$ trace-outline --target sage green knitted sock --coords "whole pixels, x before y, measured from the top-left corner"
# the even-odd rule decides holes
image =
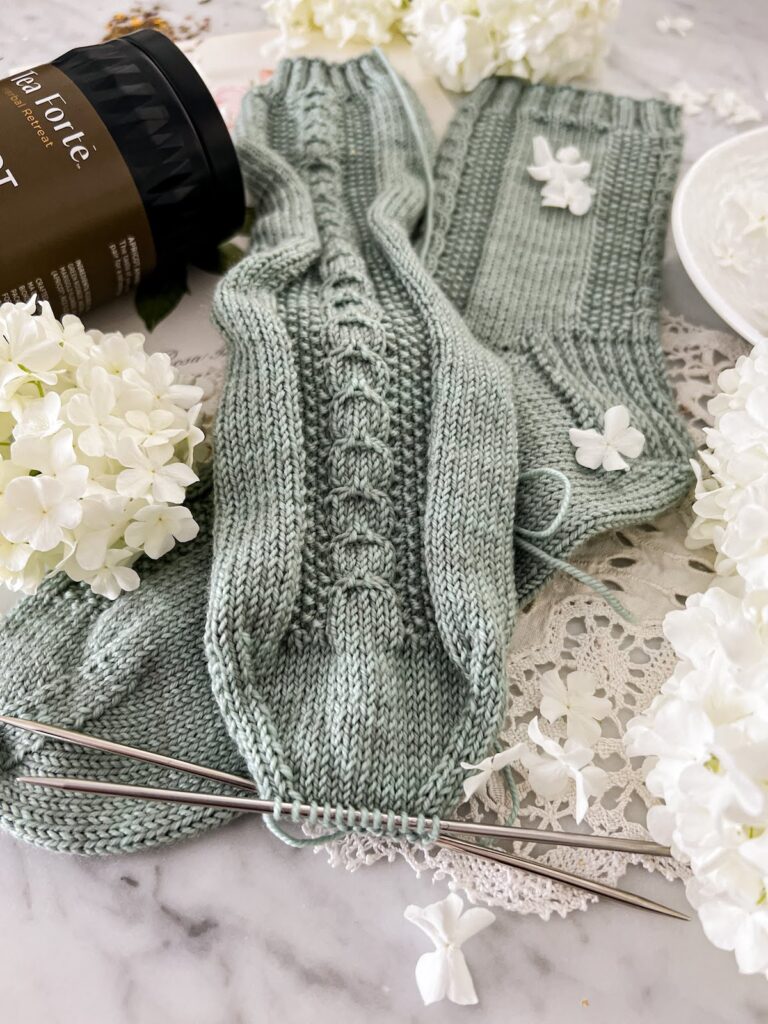
[[[479,341],[507,362],[514,380],[521,479],[517,512],[517,589],[520,602],[528,601],[575,546],[601,531],[650,520],[680,499],[690,487],[690,441],[675,408],[659,343],[659,309],[662,250],[680,149],[679,111],[657,100],[639,101],[564,87],[530,85],[514,79],[491,79],[464,100],[440,148],[436,169],[435,231],[426,262]],[[592,208],[583,216],[541,205],[541,185],[526,170],[533,161],[533,138],[545,136],[554,150],[573,145],[592,166],[588,181],[595,191]],[[604,411],[621,403],[629,409],[632,424],[645,434],[645,449],[626,471],[589,470],[576,464],[569,428],[601,428]],[[570,483],[570,502],[565,502],[563,473]]]
[[[387,828],[389,811],[438,816],[458,802],[465,761],[485,756],[497,735],[505,705],[504,659],[514,614],[513,533],[516,478],[515,428],[509,367],[489,349],[477,344],[417,259],[409,239],[425,207],[424,169],[401,91],[379,59],[370,56],[339,66],[301,59],[281,64],[273,80],[246,98],[240,134],[240,158],[250,191],[258,200],[252,252],[221,282],[214,315],[229,344],[229,371],[216,434],[216,511],[207,646],[213,684],[224,717],[264,797],[317,804],[323,820],[345,825],[356,809],[370,828]]]
[[[195,541],[178,546],[159,561],[140,560],[141,587],[113,602],[93,594],[88,587],[59,574],[43,584],[36,596],[25,599],[4,619],[0,633],[0,713],[51,723],[243,775],[244,767],[213,701],[203,647],[206,598],[210,565],[212,504],[210,483],[198,486],[189,503],[201,530]],[[16,783],[18,775],[68,776],[172,788],[198,788],[186,775],[0,726],[0,827],[18,837],[52,850],[92,854],[121,853],[182,839],[231,819],[232,812],[183,805],[85,796]]]

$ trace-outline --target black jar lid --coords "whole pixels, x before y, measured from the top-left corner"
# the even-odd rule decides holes
[[[52,62],[79,87],[112,135],[134,179],[152,231],[158,265],[194,258],[233,234],[243,223],[245,212],[244,188],[236,153],[227,127],[206,85],[187,57],[167,36],[149,28],[99,44],[73,49]]]
[[[243,183],[231,137],[218,108],[208,88],[188,58],[168,37],[153,29],[143,29],[122,37],[123,41],[136,47],[149,57],[166,79],[190,118],[206,156],[215,188],[217,201],[201,211],[201,232],[206,237],[229,237],[244,223],[244,196]],[[215,215],[215,224],[208,224],[207,220]]]

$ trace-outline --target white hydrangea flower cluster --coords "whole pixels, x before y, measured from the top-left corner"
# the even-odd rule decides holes
[[[676,856],[691,863],[693,875],[687,892],[710,940],[717,946],[734,952],[741,972],[768,974],[768,609],[768,343],[762,343],[719,377],[720,392],[709,405],[716,422],[707,432],[708,449],[700,454],[706,470],[697,469],[695,520],[688,539],[692,547],[714,544],[718,576],[709,591],[688,598],[685,609],[668,614],[664,630],[680,659],[674,673],[646,713],[630,721],[624,741],[630,756],[647,756],[649,791],[664,802],[649,811],[648,825],[655,839],[671,845]]]
[[[305,45],[312,32],[318,31],[341,47],[351,43],[367,43],[378,45],[389,42],[400,21],[407,0],[268,0],[265,9],[278,30],[277,49],[283,52],[293,52]]]
[[[93,592],[112,599],[139,586],[139,575],[132,566],[141,553],[157,559],[179,542],[193,540],[199,530],[189,510],[182,505],[187,487],[199,479],[193,469],[195,449],[205,436],[198,425],[203,395],[201,388],[180,383],[166,353],[146,354],[143,335],[87,331],[75,315],[56,320],[46,302],[38,313],[35,299],[25,303],[0,304],[0,581],[12,590],[33,593],[44,578],[59,570],[91,586]]]
[[[281,49],[291,51],[303,46],[312,31],[319,31],[342,46],[350,42],[380,44],[387,42],[397,30],[407,37],[426,69],[436,76],[447,90],[469,91],[490,74],[513,75],[534,81],[565,82],[594,74],[606,48],[606,27],[618,12],[619,0],[410,0],[270,0],[266,8],[278,29]]]
[[[619,0],[413,0],[403,20],[403,29],[426,68],[436,75],[445,88],[457,91],[470,91],[485,77],[494,74],[515,76],[536,82],[565,82],[594,75],[606,50],[606,27],[618,12]]]

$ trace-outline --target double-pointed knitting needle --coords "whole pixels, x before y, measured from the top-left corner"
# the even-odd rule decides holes
[[[268,801],[180,790],[169,790],[83,779],[32,776],[18,778],[16,782],[86,794],[176,803],[266,814],[274,813],[274,804]],[[685,915],[633,893],[624,891],[538,862],[479,844],[459,839],[441,829],[436,842],[437,846],[456,850],[487,860],[521,869],[636,907],[683,920],[689,920]],[[292,806],[284,804],[283,808],[289,810]]]
[[[527,871],[625,904],[673,918],[686,921],[691,920],[687,915],[632,892],[627,891],[553,867],[541,862],[494,848],[441,834],[436,841],[437,846],[454,850],[474,856],[481,856],[493,862]]]
[[[441,819],[439,834],[466,834],[542,844],[558,845],[641,854],[648,856],[670,856],[668,848],[647,840],[533,829],[512,826]],[[54,739],[154,764],[252,792],[256,791],[255,783],[250,779],[175,758],[48,724],[0,715],[0,723]],[[87,780],[46,777],[23,777],[18,780],[24,783],[79,792],[219,807],[236,811],[270,814],[275,812],[275,802],[260,799],[122,785]],[[301,818],[309,818],[313,812],[309,806],[284,803],[280,805],[280,813],[290,816],[296,811]],[[393,825],[402,830],[415,831],[420,826],[416,818],[396,816]]]

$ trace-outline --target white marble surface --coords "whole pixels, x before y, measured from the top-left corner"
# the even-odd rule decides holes
[[[751,1024],[768,1020],[768,985],[764,979],[739,977],[731,956],[712,949],[695,923],[684,925],[604,903],[564,920],[543,921],[504,914],[465,948],[481,998],[480,1008],[422,1007],[413,980],[414,961],[427,947],[423,936],[401,918],[407,902],[425,903],[446,895],[444,885],[417,878],[401,863],[379,866],[350,875],[328,869],[322,856],[282,848],[253,821],[240,821],[224,830],[163,851],[99,861],[70,858],[30,849],[0,835],[0,1020],[5,1024],[300,1024],[307,1022],[398,1024],[430,1020],[533,1024],[563,1023]],[[643,97],[683,77],[700,89],[731,85],[768,115],[768,6],[764,0],[625,0],[603,86]],[[52,57],[69,47],[98,39],[118,0],[38,0],[26,5],[0,2],[0,77],[12,67]],[[179,311],[154,332],[152,346],[201,352],[218,342],[206,316],[212,280],[201,273]],[[257,0],[171,0],[172,15],[210,16],[214,32],[250,31],[264,24]],[[667,305],[692,321],[717,325],[670,251],[666,266]],[[688,121],[687,161],[735,131],[706,112]],[[635,871],[626,882],[647,895],[682,906],[683,890]],[[696,25],[687,39],[659,35],[654,21],[666,13],[689,15]],[[129,303],[97,310],[90,319],[92,326],[137,326]]]

